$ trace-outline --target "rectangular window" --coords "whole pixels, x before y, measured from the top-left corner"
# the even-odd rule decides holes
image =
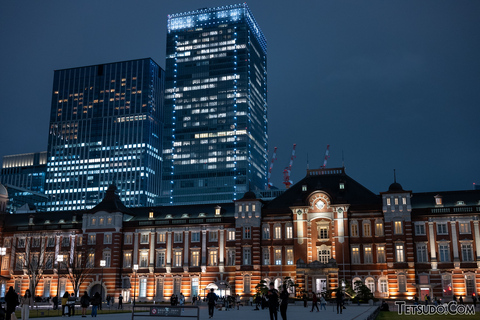
[[[191,235],[191,242],[200,242],[200,232],[198,231],[194,232],[192,232]]]
[[[364,263],[366,264],[374,262],[373,261],[372,248],[371,246],[368,246],[364,247]]]
[[[317,229],[317,238],[320,240],[325,240],[329,239],[328,230],[328,226],[318,226]]]
[[[293,237],[293,226],[286,226],[286,239],[292,239]]]
[[[437,223],[437,234],[442,235],[447,235],[448,233],[447,223]]]
[[[140,260],[139,267],[142,268],[147,268],[148,266],[148,251],[141,251],[140,254]]]
[[[46,279],[44,279],[44,284],[43,297],[47,298],[50,297],[50,293],[51,281]]]
[[[463,261],[465,262],[469,262],[474,261],[473,257],[473,253],[472,244],[468,243],[463,243],[462,245],[461,243],[462,257]]]
[[[94,234],[89,234],[88,237],[88,245],[95,245],[96,243],[96,235]]]
[[[386,279],[380,279],[380,292],[383,293],[387,293],[388,291],[388,284]]]
[[[32,247],[40,247],[40,242],[41,244],[40,238],[36,237],[38,238],[33,238],[32,241]]]
[[[404,275],[398,275],[398,288],[399,292],[406,292],[406,276]]]
[[[351,236],[354,237],[358,237],[358,224],[354,223],[352,223],[351,226]]]
[[[179,243],[183,242],[183,232],[174,232],[174,241],[175,243]]]
[[[212,242],[217,242],[218,240],[218,231],[209,231],[209,241]]]
[[[442,280],[443,296],[446,297],[451,297],[452,295],[452,279],[451,275],[447,274],[446,274],[442,276]]]
[[[83,244],[83,236],[78,236],[77,239],[77,244],[78,246],[82,246]]]
[[[233,230],[228,230],[227,235],[227,241],[235,241],[235,231]]]
[[[244,239],[251,239],[251,227],[247,226],[249,227],[245,226],[247,227],[244,227]]]
[[[398,198],[395,198],[394,201],[395,205],[398,205],[399,203]]]
[[[3,255],[2,260],[1,270],[8,270],[9,268],[10,257],[8,256],[4,256]]]
[[[387,206],[390,206],[391,204],[391,199],[390,198],[386,198]]]
[[[218,265],[217,256],[217,250],[209,250],[209,258],[208,260],[209,266],[216,266]]]
[[[281,226],[274,226],[274,239],[281,239]]]
[[[424,243],[420,243],[418,244],[417,245],[417,262],[419,263],[423,263],[428,262],[428,256],[427,245]]]
[[[394,233],[397,234],[403,234],[403,226],[402,221],[395,221],[394,224]]]
[[[48,247],[54,247],[55,245],[55,238],[53,237],[48,237],[47,244]]]
[[[91,253],[88,253],[86,266],[88,267],[86,268],[91,268],[95,267],[95,254],[93,252],[89,252]],[[64,260],[65,262],[65,259]]]
[[[274,253],[275,265],[282,265],[282,249],[277,248],[279,249],[274,249]]]
[[[402,244],[397,244],[395,245],[396,251],[396,262],[405,262],[404,253],[404,245]]]
[[[244,278],[244,293],[250,293],[251,289],[251,279],[249,275],[245,275]]]
[[[375,227],[376,232],[376,236],[380,236],[379,237],[384,235],[383,224],[383,222],[376,222]]]
[[[264,248],[263,251],[263,255],[262,253],[263,259],[263,265],[269,265],[270,263],[270,255],[269,250],[268,248]]]
[[[126,268],[131,268],[132,264],[132,253],[130,252],[126,252],[124,253],[123,262],[123,267]]]
[[[111,244],[112,242],[112,234],[104,234],[104,244]]]
[[[243,248],[243,259],[244,265],[251,265],[251,248]]]
[[[264,226],[263,229],[263,239],[270,239],[270,230],[269,226]]]
[[[156,267],[163,268],[161,267],[165,267],[165,251],[157,251],[157,260]]]
[[[415,235],[424,235],[426,234],[425,229],[425,224],[415,224]]]
[[[286,251],[286,264],[289,265],[293,265],[294,261],[293,250],[292,248],[287,248]]]
[[[192,251],[191,254],[191,266],[193,267],[197,267],[199,266],[200,256],[200,252],[198,251]]]
[[[199,292],[198,290],[199,288],[199,278],[192,278],[191,283],[191,294],[190,292],[191,297],[198,296]]]
[[[133,243],[133,235],[131,234],[125,234],[124,240],[124,244],[129,245]]]
[[[111,263],[111,253],[110,251],[106,251],[104,252],[103,253],[103,260],[105,260],[105,267],[110,267]]]
[[[148,244],[149,242],[149,234],[147,233],[142,233],[140,236],[140,243],[143,244]]]
[[[407,204],[406,198],[404,196],[402,199],[402,204],[405,205]]]
[[[180,251],[175,251],[174,254],[174,267],[182,267],[182,252]]]
[[[166,234],[165,232],[161,232],[157,234],[157,243],[165,243],[166,241]],[[193,241],[193,236],[192,239]]]
[[[325,264],[328,263],[331,257],[331,252],[330,247],[321,246],[320,250],[319,248],[318,251],[318,261]]]
[[[360,258],[359,247],[352,247],[352,264],[360,264]]]
[[[363,233],[364,237],[371,237],[371,227],[370,223],[364,223],[363,226]]]
[[[470,224],[469,222],[464,222],[466,223],[459,223],[459,233],[462,234],[469,234],[471,233]]]
[[[163,297],[164,293],[164,279],[162,278],[157,278],[156,283],[156,297],[157,299]]]
[[[68,237],[62,237],[62,241],[61,243],[62,247],[68,247],[70,244],[70,238]]]
[[[25,265],[25,258],[24,254],[17,254],[16,257],[16,270],[23,270],[23,269]]]
[[[139,288],[139,297],[144,298],[146,297],[147,287],[147,278],[142,277],[141,279],[140,277]]]
[[[440,244],[439,247],[439,256],[440,262],[448,262],[450,261],[449,254],[449,245],[447,244]]]
[[[229,249],[227,252],[227,265],[230,266],[234,266],[235,264],[235,250],[233,250]]]

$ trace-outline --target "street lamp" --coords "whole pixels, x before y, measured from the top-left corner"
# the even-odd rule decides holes
[[[134,295],[133,299],[132,314],[132,320],[134,319],[134,313],[135,303],[136,289],[135,285],[136,279],[136,273],[139,267],[138,264],[134,264],[133,266],[134,274]]]
[[[57,300],[55,308],[56,309],[58,308],[59,296],[59,288],[60,272],[59,274],[60,269],[60,265],[63,261],[63,255],[57,255],[56,261],[57,263],[57,295]]]
[[[103,296],[103,274],[104,268],[106,265],[106,260],[100,260],[100,267],[102,267],[102,271],[101,284],[101,293],[100,295],[101,297],[100,310],[102,310]]]

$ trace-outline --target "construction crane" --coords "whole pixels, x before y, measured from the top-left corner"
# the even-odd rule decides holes
[[[328,158],[329,158],[329,149],[330,145],[327,145],[326,152],[325,151],[325,156],[323,164],[321,167],[321,169],[327,168],[326,167]]]
[[[291,157],[290,161],[289,166],[285,168],[283,173],[284,177],[284,181],[282,182],[286,185],[285,186],[287,190],[293,183],[290,179],[291,170],[294,158],[296,157],[295,154],[295,152],[296,144],[293,144],[293,148]]]
[[[270,165],[268,175],[268,181],[267,185],[269,190],[273,185],[274,184],[270,182],[272,170],[273,168],[274,162],[277,158],[276,157],[277,147],[275,147],[274,150]]]

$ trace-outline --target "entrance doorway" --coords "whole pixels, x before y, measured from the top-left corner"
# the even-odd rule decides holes
[[[327,279],[325,278],[316,278],[315,281],[315,293],[319,294],[320,293],[325,293],[327,289]]]
[[[428,295],[430,296],[430,288],[420,288],[420,301],[423,302],[425,301],[425,296]]]

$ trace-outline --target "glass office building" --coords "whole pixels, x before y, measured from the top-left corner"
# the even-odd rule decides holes
[[[162,203],[176,204],[222,202],[234,200],[248,190],[264,190],[266,186],[267,163],[267,50],[265,37],[246,4],[200,9],[195,11],[168,15],[165,110],[164,165],[162,181]]]
[[[25,189],[39,193],[44,193],[45,189],[45,179],[47,163],[47,151],[42,152],[10,155],[3,156],[2,167],[0,174],[0,183],[9,185]]]
[[[48,146],[46,185],[46,193],[51,199],[47,210],[74,210],[91,208],[99,203],[108,187],[112,182],[116,184],[123,202],[128,206],[149,206],[159,201],[161,182],[161,149],[163,117],[164,72],[151,58],[60,70],[55,70],[54,77]]]

